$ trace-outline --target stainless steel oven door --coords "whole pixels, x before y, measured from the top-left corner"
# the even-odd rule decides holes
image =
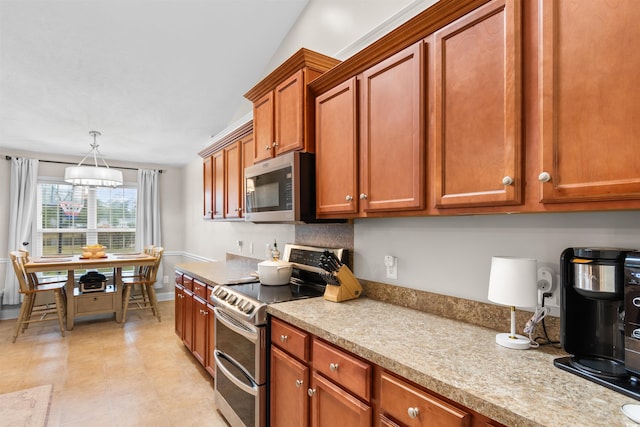
[[[215,306],[215,350],[214,354],[216,370],[215,375],[215,389],[214,400],[217,407],[232,426],[262,427],[266,425],[266,359],[267,355],[266,346],[266,325],[256,326],[237,318],[230,313]]]
[[[215,319],[215,349],[238,363],[258,385],[265,384],[267,375],[266,368],[267,347],[266,338],[266,327],[253,325],[235,316],[229,312],[219,307],[214,307]]]
[[[215,382],[214,403],[232,427],[266,427],[266,394],[267,384],[258,385],[248,376],[244,370],[237,366],[235,361],[231,360],[223,353],[216,351],[214,353],[216,369],[215,374]]]

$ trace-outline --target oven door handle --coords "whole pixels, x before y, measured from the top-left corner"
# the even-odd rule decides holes
[[[218,307],[214,307],[215,318],[231,330],[241,335],[256,345],[259,335],[258,330],[252,325],[240,319],[234,317]]]
[[[254,380],[241,369],[242,372],[249,381],[251,382],[252,386],[249,386],[236,378],[224,365],[220,359],[224,359],[233,364],[237,366],[232,360],[223,353],[217,350],[214,351],[214,356],[216,367],[221,370],[224,375],[235,385],[243,391],[254,396],[258,396],[258,389],[257,385]]]

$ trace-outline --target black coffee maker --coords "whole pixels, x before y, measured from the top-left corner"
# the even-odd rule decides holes
[[[640,398],[640,387],[637,386],[635,377],[631,377],[625,368],[624,323],[625,319],[624,300],[624,266],[626,254],[632,250],[613,248],[568,248],[562,252],[560,260],[561,283],[560,338],[562,348],[572,356],[554,360],[554,364],[558,367],[636,398]]]

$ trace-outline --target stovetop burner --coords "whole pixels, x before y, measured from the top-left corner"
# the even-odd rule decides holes
[[[300,285],[291,283],[286,285],[272,286],[261,285],[260,283],[252,283],[248,284],[234,285],[229,286],[232,290],[266,304],[282,302],[298,299],[322,296],[324,292],[324,287],[320,287],[309,285]]]

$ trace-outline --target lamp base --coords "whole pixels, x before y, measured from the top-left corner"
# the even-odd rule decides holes
[[[508,333],[500,333],[496,335],[496,343],[500,345],[508,348],[524,350],[530,348],[530,342],[529,338],[518,334],[512,335]]]

